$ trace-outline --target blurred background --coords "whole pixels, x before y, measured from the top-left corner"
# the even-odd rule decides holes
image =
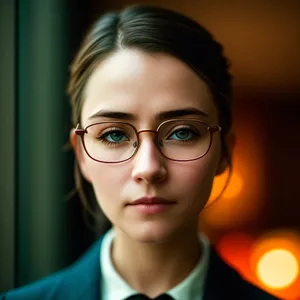
[[[129,4],[139,3],[156,4],[182,12],[200,22],[224,45],[225,53],[231,61],[234,78],[234,127],[238,138],[233,160],[234,168],[232,179],[226,191],[218,201],[214,202],[226,179],[226,174],[216,178],[210,203],[200,216],[200,229],[208,235],[224,259],[250,281],[282,299],[300,299],[300,199],[299,194],[300,184],[300,98],[300,2],[296,0],[276,1],[267,0],[262,1],[180,0],[141,1],[117,0],[111,1],[81,0],[0,0],[0,114],[1,126],[0,159],[0,292],[38,279],[70,264],[97,238],[97,234],[89,229],[83,216],[81,203],[77,196],[71,196],[74,185],[73,176],[73,154],[63,148],[68,139],[70,124],[70,109],[65,91],[67,82],[69,65],[89,25],[100,15],[110,9],[120,9]]]

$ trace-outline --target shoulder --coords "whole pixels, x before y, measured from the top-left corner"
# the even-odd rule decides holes
[[[31,300],[38,299],[54,299],[56,294],[63,282],[63,280],[68,274],[68,270],[64,270],[47,277],[29,284],[22,287],[17,288],[7,292],[7,293],[3,294],[1,300],[11,300],[18,299],[27,300],[33,299]]]
[[[253,300],[257,299],[264,300],[279,300],[276,297],[262,290],[248,282],[242,278],[240,276],[240,280],[243,286],[243,293],[248,296],[247,297],[246,299]]]
[[[235,275],[236,277],[235,284],[240,287],[239,289],[242,295],[244,296],[245,300],[257,300],[255,299],[262,300],[274,300],[279,299],[274,296],[261,289],[244,279],[239,273],[234,270],[232,271],[236,273]]]
[[[241,300],[239,299],[247,300],[274,300],[279,299],[260,289],[246,280],[234,269],[222,260],[220,256],[217,254],[216,250],[211,247],[210,252],[210,263],[206,281],[206,293],[209,297],[213,295],[217,299],[221,296],[220,300],[221,299]]]
[[[100,266],[99,253],[102,241],[102,238],[101,238],[93,244],[77,261],[70,266],[58,272],[22,287],[17,288],[0,295],[0,300],[36,300],[38,299],[49,300],[88,299],[88,296],[99,294],[100,282]]]

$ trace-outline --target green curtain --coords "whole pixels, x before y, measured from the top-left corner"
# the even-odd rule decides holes
[[[16,265],[16,285],[22,285],[47,275],[65,265],[67,254],[67,231],[66,226],[67,206],[66,195],[68,191],[66,187],[67,177],[67,157],[62,148],[67,138],[66,120],[68,107],[65,92],[68,67],[68,28],[67,9],[65,1],[59,0],[19,0],[17,11],[17,53],[17,139],[17,196]]]
[[[14,37],[15,25],[15,13],[13,1],[3,0],[0,3],[0,95],[0,109],[1,131],[0,154],[0,165],[1,169],[0,178],[0,266],[0,293],[12,287],[14,283],[14,258],[15,238],[14,240],[15,226],[14,212],[15,206],[15,122],[15,65],[15,41]]]

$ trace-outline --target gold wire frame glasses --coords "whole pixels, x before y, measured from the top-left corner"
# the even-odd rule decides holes
[[[120,163],[131,159],[138,151],[140,144],[140,134],[144,132],[152,132],[155,136],[154,142],[161,154],[168,159],[175,161],[189,161],[196,160],[206,155],[211,147],[214,133],[221,132],[222,128],[216,125],[210,125],[202,121],[195,119],[173,119],[162,122],[157,128],[157,130],[138,130],[131,124],[119,121],[108,121],[96,123],[89,125],[84,129],[80,129],[78,124],[75,130],[76,135],[80,136],[85,151],[90,158],[98,162],[105,163]]]

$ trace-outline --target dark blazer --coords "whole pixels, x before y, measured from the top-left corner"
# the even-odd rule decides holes
[[[102,241],[101,237],[83,256],[69,267],[61,271],[35,282],[8,292],[0,296],[0,300],[92,300],[100,300],[101,293],[100,288],[101,275],[100,270],[99,251]],[[277,299],[252,285],[241,278],[238,273],[222,261],[214,249],[211,247],[211,256],[210,264],[205,285],[204,300],[273,300]]]

